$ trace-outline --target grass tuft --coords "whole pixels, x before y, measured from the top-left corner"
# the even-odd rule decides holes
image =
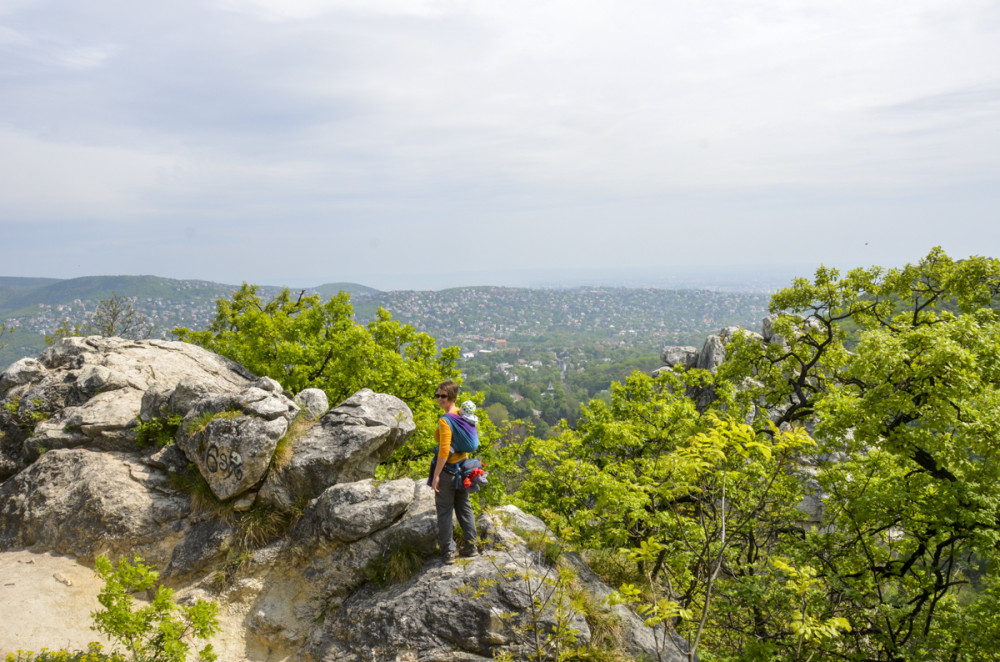
[[[293,450],[295,441],[300,438],[303,434],[317,423],[317,421],[307,419],[300,414],[291,424],[285,435],[278,441],[273,454],[272,465],[275,468],[280,468],[287,465],[293,455]]]
[[[182,420],[180,415],[175,414],[165,418],[158,417],[145,421],[139,420],[136,430],[136,442],[141,448],[146,448],[152,445],[163,447],[174,443],[176,434],[180,427]]]
[[[369,581],[381,587],[405,582],[424,566],[425,554],[417,547],[408,543],[403,543],[389,549],[386,553],[372,561],[366,569],[366,575]]]
[[[197,416],[185,424],[185,431],[189,434],[193,435],[198,433],[205,429],[213,420],[220,419],[235,419],[245,415],[242,411],[230,410],[225,410],[220,412],[205,412]]]
[[[281,511],[269,506],[255,505],[249,510],[239,515],[236,525],[235,545],[237,549],[246,550],[258,549],[283,537],[287,531],[301,516],[301,511]]]

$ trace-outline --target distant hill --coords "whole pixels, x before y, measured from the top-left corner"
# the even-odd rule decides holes
[[[58,279],[32,278],[0,277],[0,310],[5,309],[5,302],[16,297],[23,292],[30,291],[36,288],[59,282]]]
[[[216,299],[230,296],[238,286],[198,280],[178,280],[147,275],[134,276],[130,275],[112,276],[111,275],[82,277],[71,279],[21,278],[0,277],[0,319],[35,312],[40,305],[51,306],[69,305],[76,301],[96,303],[116,295],[140,300],[159,299],[171,301],[188,301],[194,299]],[[378,294],[379,290],[355,283],[327,283],[317,287],[303,288],[310,292],[317,292],[325,299],[343,290],[354,296]],[[265,298],[273,296],[282,288],[277,286],[261,286],[260,293]]]
[[[21,357],[35,355],[45,348],[44,336],[52,333],[63,323],[75,324],[84,323],[100,301],[116,296],[134,299],[136,309],[148,318],[154,326],[153,337],[168,336],[175,327],[205,328],[215,316],[215,302],[221,298],[229,298],[239,286],[200,280],[178,280],[149,275],[102,275],[68,279],[0,277],[0,319],[13,331],[13,335],[3,338],[0,348],[0,370]],[[379,290],[355,283],[330,283],[303,289],[327,299],[342,290],[357,298],[379,295]],[[258,292],[265,301],[281,292],[281,286],[261,285]]]
[[[61,279],[41,278],[4,277],[0,275],[0,287],[30,287],[58,282]]]
[[[556,351],[568,348],[598,345],[605,348],[642,347],[654,357],[665,344],[700,344],[708,334],[730,324],[756,329],[767,312],[768,296],[762,293],[591,286],[565,289],[490,287],[462,287],[436,291],[382,291],[356,283],[338,282],[302,289],[327,299],[342,290],[349,293],[357,321],[364,323],[374,318],[378,307],[385,307],[395,319],[430,334],[443,345],[457,345],[467,352],[507,347]],[[170,337],[174,328],[204,329],[215,319],[217,299],[228,299],[239,286],[196,280],[176,280],[152,276],[93,276],[63,280],[0,278],[0,318],[14,333],[0,341],[0,370],[21,357],[37,355],[45,347],[44,336],[53,334],[62,325],[84,324],[93,314],[99,302],[115,295],[132,299],[135,307],[153,326],[152,337]],[[258,292],[264,301],[276,296],[283,288],[261,285]]]
[[[328,298],[337,294],[342,290],[348,293],[352,296],[376,294],[380,293],[379,290],[356,283],[343,282],[341,283],[327,283],[314,288],[310,288],[318,293],[324,298]]]
[[[213,297],[226,296],[236,288],[232,286],[202,281],[183,281],[151,276],[92,276],[61,280],[36,279],[42,283],[28,287],[6,286],[0,281],[0,315],[7,316],[34,309],[41,304],[52,306],[66,305],[78,300],[85,302],[97,302],[113,295],[142,299],[155,298],[175,299],[183,292],[183,298]],[[7,297],[2,293],[7,290]]]

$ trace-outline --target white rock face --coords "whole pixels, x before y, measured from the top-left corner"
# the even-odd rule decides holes
[[[21,359],[0,376],[0,396],[7,405],[0,411],[0,432],[4,433],[0,447],[0,480],[19,470],[45,450],[86,446],[106,450],[133,450],[135,437],[134,428],[147,391],[171,394],[181,381],[197,384],[201,394],[228,392],[244,388],[254,380],[253,375],[235,363],[189,343],[155,340],[135,341],[97,336],[85,338],[65,338],[43,352],[38,359]]]
[[[292,458],[283,466],[270,472],[258,496],[259,499],[280,509],[288,509],[297,501],[312,499],[320,495],[330,485],[361,480],[372,477],[378,464],[388,458],[416,429],[411,412],[404,402],[393,396],[363,389],[326,413],[320,421],[294,442]]]
[[[697,363],[698,351],[695,347],[687,346],[666,346],[661,353],[661,359],[666,366],[671,367],[678,365],[689,367],[694,367]]]
[[[222,501],[241,495],[260,482],[266,475],[278,442],[285,434],[299,411],[298,407],[277,389],[265,390],[256,383],[243,390],[194,400],[183,420],[177,438],[177,445],[198,468],[216,497]]]
[[[170,488],[166,475],[145,466],[134,455],[116,452],[103,452],[77,448],[48,451],[26,469],[0,486],[0,549],[33,548],[67,554],[89,561],[103,553],[114,557],[123,554],[137,553],[154,562],[168,561],[173,546],[182,539],[190,509],[190,499],[186,494]]]
[[[325,392],[317,388],[309,388],[302,391],[295,396],[294,401],[299,405],[302,410],[302,414],[311,420],[318,420],[329,408],[329,400]]]

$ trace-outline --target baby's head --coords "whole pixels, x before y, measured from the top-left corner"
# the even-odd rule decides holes
[[[476,406],[471,400],[467,400],[462,403],[460,410],[462,416],[475,416]]]

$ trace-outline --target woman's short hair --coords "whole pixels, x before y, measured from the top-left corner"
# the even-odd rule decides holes
[[[436,392],[445,394],[449,400],[456,401],[459,388],[458,384],[452,380],[446,380],[438,385]]]

